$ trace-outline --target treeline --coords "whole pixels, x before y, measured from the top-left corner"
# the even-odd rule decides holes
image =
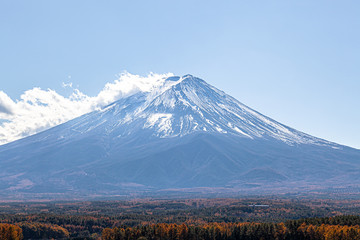
[[[340,200],[302,199],[255,198],[243,199],[188,199],[168,200],[144,199],[125,201],[101,201],[79,202],[46,202],[0,203],[0,222],[4,215],[40,215],[47,215],[66,216],[70,215],[85,216],[101,216],[122,217],[121,224],[133,226],[146,222],[153,223],[180,223],[192,220],[209,222],[282,222],[291,219],[318,217],[328,217],[336,215],[348,215],[352,214],[356,215],[360,214],[360,200]],[[253,205],[267,205],[270,207],[250,207]]]
[[[135,227],[125,227],[107,228],[102,231],[102,240],[129,240],[133,239],[164,240],[351,240],[360,239],[360,229],[359,225],[353,226],[329,225],[323,224],[319,226],[310,224],[303,223],[297,228],[289,228],[283,223],[211,223],[198,226],[182,224],[181,225],[173,224],[159,224]]]
[[[0,240],[41,239],[93,239],[116,240],[127,240],[138,239],[159,240],[163,239],[176,240],[233,240],[237,239],[256,240],[260,239],[265,240],[340,240],[351,240],[360,239],[360,216],[339,216],[327,218],[312,218],[296,220],[291,220],[278,223],[257,223],[251,222],[233,223],[229,222],[191,223],[184,223],[180,224],[172,223],[161,223],[155,224],[145,223],[134,226],[127,226],[125,225],[117,226],[107,218],[103,218],[97,219],[93,217],[80,218],[79,216],[70,216],[66,222],[66,216],[57,220],[55,216],[48,216],[47,220],[52,223],[47,223],[33,222],[40,219],[33,216],[23,216],[22,221],[14,224],[0,223]],[[80,221],[84,221],[82,226],[75,224],[71,224]],[[62,225],[53,224],[55,222]],[[12,216],[18,218],[21,216]]]
[[[308,225],[310,224],[315,225],[319,225],[324,224],[329,225],[354,226],[359,225],[360,227],[360,216],[354,215],[344,215],[346,216],[342,216],[315,218],[310,218],[295,220],[290,220],[286,222],[291,223],[299,225],[304,223]]]

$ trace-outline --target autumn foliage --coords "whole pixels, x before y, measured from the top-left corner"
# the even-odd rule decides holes
[[[32,223],[22,222],[24,223],[19,223],[19,228],[20,226],[23,231],[24,240],[25,239],[62,239],[69,238],[69,232],[65,229],[64,228],[57,225],[46,224],[42,223]]]
[[[286,227],[285,223],[210,223],[198,226],[182,224],[155,224],[146,226],[132,227],[123,227],[107,228],[103,230],[102,237],[103,240],[125,240],[138,239],[161,240],[283,240],[288,239],[297,240],[349,240],[360,239],[360,226],[354,226],[328,225],[323,224],[319,226],[302,224],[294,231]]]
[[[219,223],[215,222],[202,224],[182,224],[168,223],[148,224],[131,227],[126,226],[103,229],[101,239],[106,240],[130,240],[134,239],[163,240],[353,240],[360,239],[360,229],[359,225],[360,217],[354,216],[340,216],[335,218],[314,218],[288,221],[279,223],[256,223],[252,222],[234,223]],[[0,224],[0,240],[37,239],[68,239],[70,235],[67,229],[56,225],[32,222],[33,223],[21,222],[16,225],[10,224]],[[97,239],[98,237],[94,236],[90,239]]]
[[[360,239],[360,229],[359,225],[353,226],[327,225],[323,224],[319,226],[313,225],[306,225],[304,222],[298,229],[299,232],[303,238],[304,239],[315,240],[319,239],[330,240],[351,240]]]
[[[19,227],[15,225],[9,224],[1,224],[0,222],[0,240],[17,240],[22,239],[22,229]]]
[[[192,239],[203,240],[208,239],[215,240],[225,239],[268,240],[341,240],[349,239],[360,240],[360,200],[346,200],[340,201],[326,200],[254,199],[183,199],[179,200],[153,200],[78,202],[50,203],[0,203],[0,240],[7,239],[86,239],[90,240],[143,239],[153,240],[168,239]],[[259,204],[260,208],[252,205]]]

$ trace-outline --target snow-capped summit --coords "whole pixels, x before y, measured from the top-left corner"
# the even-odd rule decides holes
[[[3,194],[20,193],[47,193],[51,192],[72,194],[75,190],[86,196],[93,194],[108,195],[136,191],[154,191],[162,189],[196,188],[200,187],[229,189],[247,191],[272,191],[277,188],[286,191],[301,191],[310,187],[349,186],[357,186],[360,182],[360,151],[319,139],[286,126],[248,107],[222,91],[191,75],[173,76],[158,80],[154,84],[142,83],[142,90],[130,92],[117,101],[107,106],[35,135],[4,145],[0,147],[0,184]]]
[[[163,83],[149,92],[142,92],[122,99],[98,111],[92,112],[85,117],[78,120],[73,128],[81,132],[91,131],[94,127],[99,128],[103,127],[108,133],[114,131],[119,133],[118,137],[146,129],[152,130],[152,135],[159,137],[174,137],[183,136],[194,133],[207,132],[226,134],[230,134],[253,139],[256,138],[273,138],[284,142],[288,144],[308,143],[320,145],[336,146],[338,145],[311,136],[292,129],[273,120],[251,109],[225,93],[208,84],[204,81],[189,74],[181,77],[174,76],[167,78]]]

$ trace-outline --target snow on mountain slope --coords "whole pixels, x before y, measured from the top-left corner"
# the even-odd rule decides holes
[[[151,135],[164,138],[183,136],[196,132],[212,132],[226,134],[230,134],[252,139],[257,138],[274,139],[282,141],[288,144],[309,144],[324,145],[334,147],[339,147],[339,145],[305,134],[281,124],[251,109],[225,93],[208,84],[204,81],[190,75],[186,75],[182,77],[170,77],[162,84],[152,91],[138,93],[122,99],[99,110],[86,115],[73,122],[73,126],[66,127],[67,132],[70,128],[73,133],[86,133],[94,130],[106,132],[108,134],[115,132],[119,134],[118,137],[125,136],[144,129],[149,129],[153,131]]]

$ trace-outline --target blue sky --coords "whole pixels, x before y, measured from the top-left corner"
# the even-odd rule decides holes
[[[310,134],[360,149],[360,5],[359,1],[201,1],[88,1],[29,1],[0,1],[0,86],[3,102],[10,97],[15,103],[25,91],[38,87],[45,90],[49,88],[66,97],[70,94],[69,88],[64,88],[62,82],[71,83],[87,96],[95,96],[103,89],[106,83],[113,82],[122,71],[145,76],[150,72],[163,73],[171,72],[177,75],[192,74],[225,91],[247,105],[280,122]]]

